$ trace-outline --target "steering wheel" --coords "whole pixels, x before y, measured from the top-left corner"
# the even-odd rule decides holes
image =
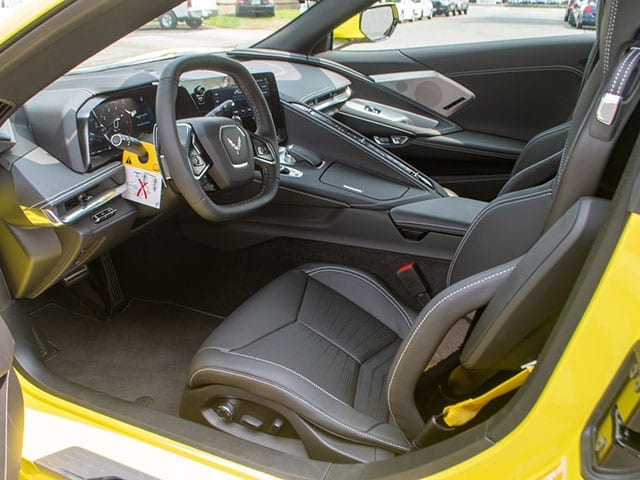
[[[275,125],[267,103],[252,75],[241,63],[221,55],[191,55],[176,59],[165,67],[160,77],[156,101],[156,112],[159,144],[175,185],[192,209],[205,219],[212,221],[228,221],[246,215],[267,204],[276,196],[279,180],[279,164]],[[175,108],[180,75],[191,70],[213,70],[231,76],[243,92],[255,118],[256,132],[250,132],[230,118],[206,116],[184,119],[177,122]],[[235,203],[221,204],[213,201],[205,190],[203,177],[206,173],[218,189],[225,192],[253,183],[256,168],[261,172],[261,187],[258,193],[247,199]]]

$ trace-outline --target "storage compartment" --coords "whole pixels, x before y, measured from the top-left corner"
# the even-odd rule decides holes
[[[388,181],[379,177],[364,172],[338,163],[334,163],[326,170],[320,178],[321,182],[343,190],[377,200],[383,201],[396,199],[401,197],[408,191],[408,187],[404,185]]]
[[[412,203],[396,207],[389,212],[394,223],[406,238],[413,239],[419,239],[429,232],[436,232],[459,236],[463,236],[473,221],[488,203],[466,198],[448,197]]]

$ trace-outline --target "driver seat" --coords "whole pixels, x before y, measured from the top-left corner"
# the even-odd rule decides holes
[[[434,297],[419,314],[401,303],[372,276],[360,270],[337,265],[307,264],[282,275],[260,290],[228,317],[205,341],[193,359],[181,407],[180,415],[247,440],[296,455],[337,462],[369,462],[408,452],[425,424],[413,394],[424,368],[449,330],[463,316],[486,305],[462,351],[461,363],[467,370],[517,370],[523,363],[535,360],[577,276],[606,215],[609,201],[586,196],[575,204],[553,227],[549,229],[525,256],[457,282]]]
[[[373,462],[412,450],[427,420],[420,413],[424,406],[416,404],[416,387],[426,366],[452,325],[471,311],[481,311],[462,349],[459,363],[469,371],[511,371],[537,358],[580,271],[596,235],[607,215],[608,200],[594,198],[611,149],[640,97],[636,70],[621,87],[619,70],[640,58],[627,50],[637,31],[639,3],[635,0],[615,0],[605,13],[606,37],[602,39],[602,61],[618,68],[605,68],[605,79],[595,98],[584,105],[584,120],[572,128],[546,217],[546,230],[521,257],[455,277],[451,285],[433,298],[419,313],[404,305],[368,273],[348,267],[322,264],[304,265],[277,278],[239,307],[206,339],[192,361],[180,412],[183,416],[253,442],[296,455],[331,461]],[[601,122],[598,101],[613,90],[624,95],[609,124]],[[456,262],[465,267],[465,255]]]

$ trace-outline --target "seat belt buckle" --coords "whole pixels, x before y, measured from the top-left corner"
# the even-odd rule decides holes
[[[448,426],[444,421],[444,414],[440,413],[431,416],[424,426],[422,430],[416,438],[411,442],[414,449],[420,449],[439,442],[453,436],[458,430],[457,428]]]
[[[396,274],[402,284],[409,294],[419,302],[423,307],[431,298],[428,292],[427,283],[418,266],[413,262],[411,262],[397,269]]]

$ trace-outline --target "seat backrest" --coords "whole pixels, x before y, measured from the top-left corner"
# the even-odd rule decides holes
[[[486,306],[464,346],[461,356],[461,364],[468,369],[518,369],[524,362],[535,359],[546,339],[548,332],[565,302],[607,214],[610,201],[586,196],[568,210],[535,244],[523,257],[473,276],[452,285],[435,296],[420,313],[416,322],[402,343],[391,366],[387,387],[387,397],[390,414],[408,438],[415,438],[424,423],[415,404],[414,392],[425,365],[453,324],[466,313]]]
[[[554,178],[558,170],[571,126],[571,120],[539,133],[529,140],[519,155],[514,165],[509,179],[501,189],[497,196],[542,184]],[[600,44],[596,38],[589,53],[585,66],[581,83],[578,92],[578,97],[583,90],[586,82],[590,78],[599,57]],[[603,20],[603,14],[605,2],[601,0],[596,23],[596,32],[600,30]]]
[[[591,197],[583,197],[571,208],[544,234],[521,260],[501,289],[494,295],[480,316],[463,348],[460,361],[466,369],[498,370],[515,370],[525,363],[536,360],[552,326],[565,303],[597,234],[604,222],[610,201]]]
[[[557,175],[550,183],[502,195],[487,205],[468,229],[452,260],[447,277],[447,284],[508,261],[527,252],[544,230],[552,225],[580,197],[596,194],[603,172],[640,96],[637,78],[640,53],[633,47],[640,21],[640,3],[636,0],[609,0],[602,9],[602,21],[598,28],[598,57],[578,99]]]

